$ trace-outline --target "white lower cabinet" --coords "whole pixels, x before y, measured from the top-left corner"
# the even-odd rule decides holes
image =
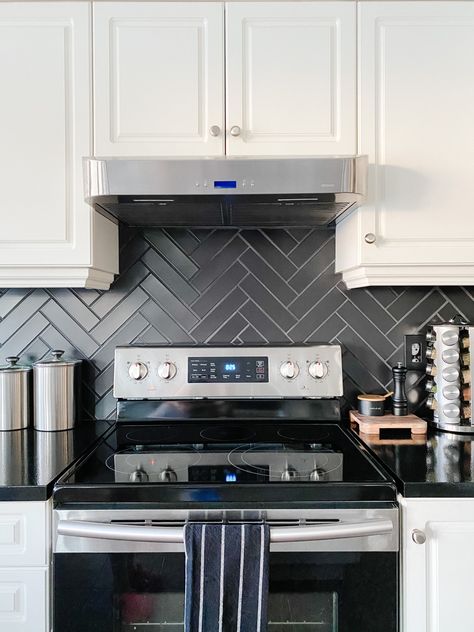
[[[0,567],[37,566],[46,566],[49,562],[49,515],[50,509],[47,502],[5,502],[0,504]]]
[[[118,270],[117,225],[93,211],[84,200],[82,158],[92,154],[92,93],[91,2],[0,2],[0,244],[0,287],[85,287],[108,288]]]
[[[401,499],[402,519],[402,632],[471,632],[474,628],[472,612],[472,592],[474,561],[474,499],[425,499]]]
[[[51,510],[51,502],[0,502],[0,632],[48,632],[50,624],[50,582],[51,578],[50,567],[51,532],[50,528]]]
[[[7,632],[49,632],[49,572],[47,568],[34,569],[14,568],[0,569],[0,630]]]
[[[474,285],[474,223],[471,218],[474,205],[473,171],[474,161],[474,121],[471,104],[474,100],[474,3],[454,0],[437,2],[413,1],[358,1],[358,71],[359,153],[369,155],[368,202],[337,225],[336,238],[336,268],[349,288],[376,285]]]

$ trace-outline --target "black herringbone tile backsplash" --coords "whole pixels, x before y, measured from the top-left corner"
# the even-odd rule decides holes
[[[343,347],[346,404],[351,404],[359,391],[382,391],[391,384],[391,366],[403,357],[403,334],[420,332],[431,320],[445,320],[457,313],[474,320],[474,292],[466,288],[374,288],[348,291],[334,271],[334,233],[329,230],[156,230],[144,231],[121,229],[121,273],[109,291],[54,289],[0,289],[0,356],[21,355],[23,360],[33,361],[44,356],[53,348],[64,348],[68,354],[89,360],[85,365],[86,415],[101,418],[114,415],[115,401],[112,394],[114,349],[116,345],[132,343],[230,343],[234,344],[261,343],[339,342]],[[420,375],[410,375],[412,388],[419,388]]]

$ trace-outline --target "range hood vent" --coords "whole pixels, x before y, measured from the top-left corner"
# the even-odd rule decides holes
[[[85,158],[86,201],[98,211],[131,226],[168,227],[327,227],[365,200],[367,175],[367,156],[345,157],[239,158],[230,157],[214,158],[119,159],[115,158]]]

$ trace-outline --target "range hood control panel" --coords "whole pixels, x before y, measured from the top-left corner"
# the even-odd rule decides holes
[[[177,347],[135,346],[117,347],[115,354],[114,383],[114,397],[121,399],[258,398],[312,398],[341,396],[343,392],[342,379],[341,350],[338,345],[314,345],[308,346],[256,347]]]
[[[196,180],[194,184],[196,190],[203,189],[199,192],[204,192],[213,193],[213,192],[225,194],[230,194],[235,193],[240,190],[248,190],[250,194],[255,186],[255,180],[252,178],[241,177],[238,179],[227,179],[223,180],[219,179],[212,179]]]

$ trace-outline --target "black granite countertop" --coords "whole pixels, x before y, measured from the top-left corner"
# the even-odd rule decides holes
[[[374,438],[364,435],[358,436],[394,478],[401,494],[406,497],[474,497],[474,435],[466,435],[443,432],[429,428],[426,436],[414,439]]]
[[[82,421],[72,430],[57,432],[40,432],[30,428],[23,430],[0,432],[0,501],[45,501],[51,496],[54,484],[59,477],[73,462],[86,453],[111,426],[111,422],[103,421]]]

